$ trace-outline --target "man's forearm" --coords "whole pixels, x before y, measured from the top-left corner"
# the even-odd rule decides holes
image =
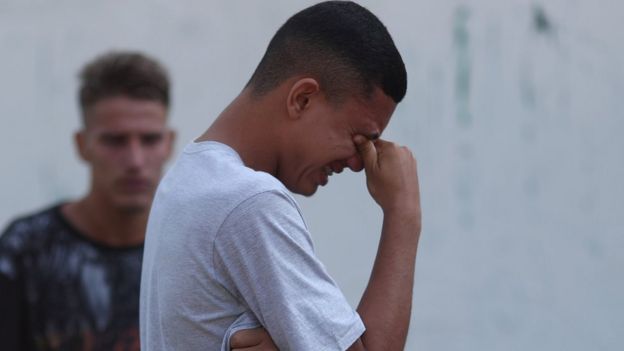
[[[381,237],[377,254],[369,282],[357,309],[367,328],[361,339],[364,346],[367,350],[402,350],[406,340],[410,319],[415,266],[415,260],[420,232],[420,213],[403,212],[385,213]]]
[[[373,142],[360,135],[355,135],[354,141],[363,160],[367,179],[367,187],[371,195],[384,211],[384,219],[379,246],[369,282],[357,310],[366,326],[365,334],[348,350],[403,350],[409,326],[416,255],[421,225],[420,197],[416,161],[409,149],[384,140],[378,139]]]

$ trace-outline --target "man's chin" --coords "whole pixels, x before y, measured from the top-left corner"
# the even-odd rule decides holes
[[[315,194],[319,186],[315,185],[310,188],[304,188],[306,189],[298,188],[288,187],[289,190],[294,193],[300,195],[307,197],[310,197]]]
[[[123,206],[119,206],[118,209],[121,212],[128,215],[135,215],[142,214],[148,211],[149,210],[149,206],[132,205],[125,205]]]

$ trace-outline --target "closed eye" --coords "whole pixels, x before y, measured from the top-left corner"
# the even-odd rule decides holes
[[[365,135],[365,137],[372,141],[374,141],[378,139],[379,139],[380,135],[379,133],[373,133],[371,134]]]

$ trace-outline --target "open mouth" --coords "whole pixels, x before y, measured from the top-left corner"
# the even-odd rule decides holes
[[[342,161],[334,161],[324,166],[321,171],[318,183],[322,186],[326,185],[328,182],[329,177],[335,174],[340,173],[344,170],[345,166],[344,162]]]

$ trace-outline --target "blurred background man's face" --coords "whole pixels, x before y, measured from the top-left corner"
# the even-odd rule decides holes
[[[149,208],[164,165],[171,152],[174,133],[167,128],[167,109],[161,102],[149,100],[140,100],[120,96],[103,99],[95,103],[87,112],[85,129],[77,135],[81,155],[91,168],[91,192],[111,205],[123,211],[145,211]]]

